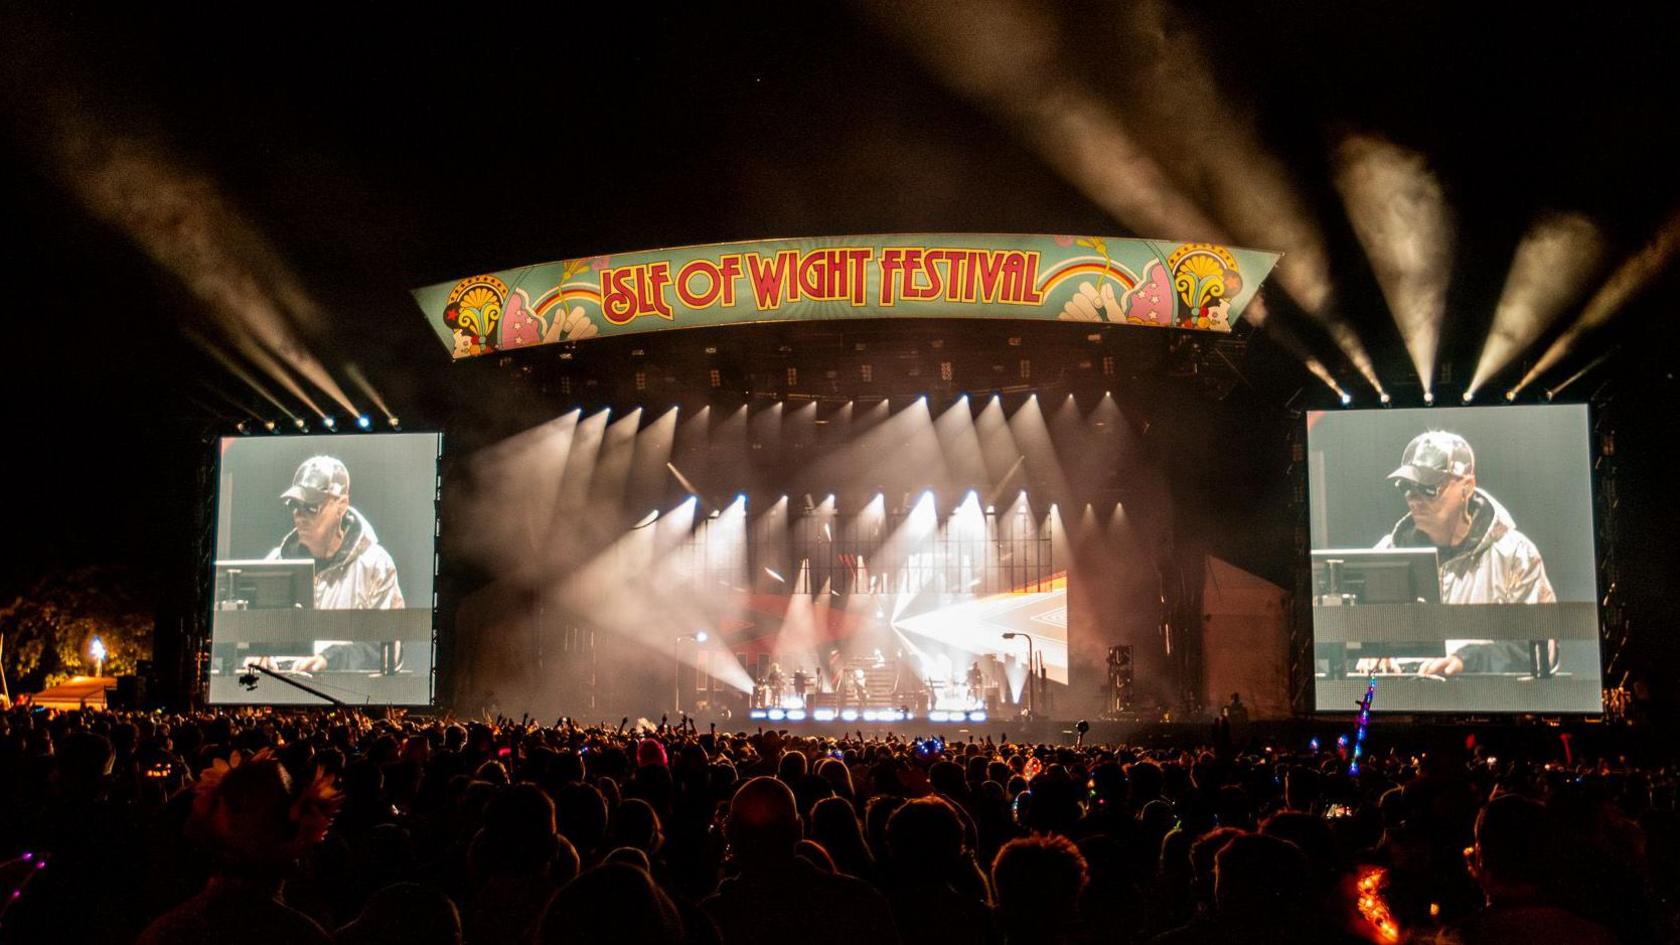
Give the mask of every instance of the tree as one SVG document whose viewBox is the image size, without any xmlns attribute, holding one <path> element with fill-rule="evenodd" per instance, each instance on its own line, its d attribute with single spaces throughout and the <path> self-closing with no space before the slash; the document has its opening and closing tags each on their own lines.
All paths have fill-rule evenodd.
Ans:
<svg viewBox="0 0 1680 945">
<path fill-rule="evenodd" d="M 93 673 L 95 666 L 89 649 L 96 633 L 109 651 L 104 668 L 109 675 L 133 674 L 139 661 L 150 658 L 154 620 L 154 603 L 146 583 L 127 569 L 93 566 L 46 575 L 0 609 L 0 663 L 14 696 L 53 685 L 73 675 Z"/>
</svg>

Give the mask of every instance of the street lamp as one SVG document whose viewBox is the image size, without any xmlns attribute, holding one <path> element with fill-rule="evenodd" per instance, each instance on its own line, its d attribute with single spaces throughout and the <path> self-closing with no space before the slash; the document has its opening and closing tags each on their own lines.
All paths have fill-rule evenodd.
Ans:
<svg viewBox="0 0 1680 945">
<path fill-rule="evenodd" d="M 1035 715 L 1034 709 L 1035 705 L 1034 692 L 1036 675 L 1034 667 L 1033 655 L 1034 651 L 1033 640 L 1030 634 L 1011 632 L 1004 632 L 1001 637 L 1006 640 L 1012 640 L 1020 637 L 1025 639 L 1027 643 L 1028 659 L 1028 674 L 1026 684 L 1026 707 L 1025 714 L 1030 717 Z"/>
</svg>

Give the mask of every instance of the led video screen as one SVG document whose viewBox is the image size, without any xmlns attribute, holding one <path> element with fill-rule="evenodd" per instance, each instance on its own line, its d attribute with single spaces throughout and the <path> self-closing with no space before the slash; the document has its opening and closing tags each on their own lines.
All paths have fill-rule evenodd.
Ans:
<svg viewBox="0 0 1680 945">
<path fill-rule="evenodd" d="M 1602 708 L 1587 408 L 1579 404 L 1517 407 L 1314 412 L 1307 415 L 1315 706 L 1320 711 L 1352 711 L 1376 673 L 1375 712 L 1596 713 Z"/>
<path fill-rule="evenodd" d="M 432 695 L 434 579 L 438 461 L 441 437 L 433 432 L 221 439 L 211 600 L 212 647 L 208 670 L 209 701 L 218 704 L 429 704 Z"/>
</svg>

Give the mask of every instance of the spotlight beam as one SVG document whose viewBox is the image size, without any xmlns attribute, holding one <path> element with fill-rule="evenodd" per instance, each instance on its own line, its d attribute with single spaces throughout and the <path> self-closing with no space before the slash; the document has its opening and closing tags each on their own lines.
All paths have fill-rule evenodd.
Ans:
<svg viewBox="0 0 1680 945">
<path fill-rule="evenodd" d="M 1680 210 L 1677 210 L 1639 252 L 1622 263 L 1606 282 L 1590 298 L 1577 320 L 1558 337 L 1514 389 L 1520 391 L 1556 365 L 1575 348 L 1583 337 L 1606 324 L 1654 278 L 1669 265 L 1680 251 Z"/>
<path fill-rule="evenodd" d="M 1344 137 L 1334 153 L 1334 182 L 1342 196 L 1347 215 L 1371 265 L 1425 392 L 1431 390 L 1453 259 L 1454 232 L 1442 188 L 1422 155 L 1377 137 L 1357 134 Z"/>
<path fill-rule="evenodd" d="M 1590 277 L 1599 269 L 1604 249 L 1604 238 L 1593 222 L 1578 214 L 1559 214 L 1543 217 L 1530 226 L 1519 243 L 1474 374 L 1466 392 L 1472 395 L 1543 334 L 1564 308 L 1580 295 Z"/>
</svg>

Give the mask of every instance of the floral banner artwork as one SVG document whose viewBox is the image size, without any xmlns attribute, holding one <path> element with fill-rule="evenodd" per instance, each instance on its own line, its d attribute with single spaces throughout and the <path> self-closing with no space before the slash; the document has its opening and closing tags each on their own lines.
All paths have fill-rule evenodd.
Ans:
<svg viewBox="0 0 1680 945">
<path fill-rule="evenodd" d="M 580 258 L 479 275 L 418 289 L 414 294 L 430 325 L 457 359 L 528 346 L 687 327 L 796 321 L 927 318 L 995 318 L 1106 323 L 1225 332 L 1240 315 L 1278 259 L 1278 254 L 1210 244 L 1079 236 L 955 234 L 912 234 L 790 239 L 707 245 Z"/>
</svg>

